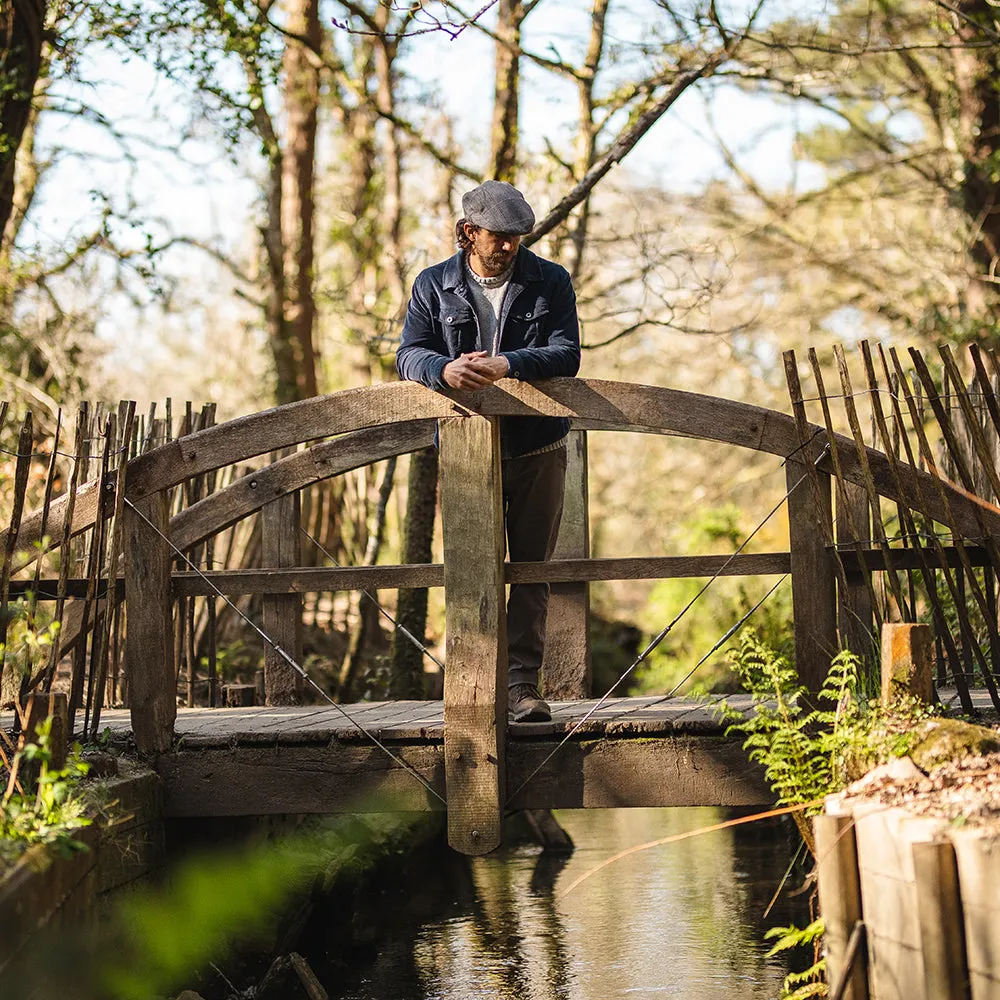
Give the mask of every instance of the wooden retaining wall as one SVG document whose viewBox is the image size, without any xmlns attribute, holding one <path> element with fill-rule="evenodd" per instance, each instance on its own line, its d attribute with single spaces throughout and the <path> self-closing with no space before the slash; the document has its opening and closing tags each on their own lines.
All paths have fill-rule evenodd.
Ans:
<svg viewBox="0 0 1000 1000">
<path fill-rule="evenodd" d="M 110 823 L 99 821 L 77 832 L 75 839 L 86 847 L 65 859 L 43 844 L 30 849 L 11 870 L 0 877 L 0 974 L 34 935 L 47 928 L 82 927 L 96 919 L 103 895 L 147 876 L 163 863 L 164 836 L 161 781 L 153 771 L 139 770 L 131 774 L 110 779 L 102 784 L 102 802 L 112 819 Z"/>
<path fill-rule="evenodd" d="M 1000 878 L 1000 830 L 988 827 L 956 827 L 945 819 L 919 816 L 902 809 L 869 804 L 846 806 L 836 797 L 830 797 L 825 814 L 816 818 L 820 910 L 826 922 L 827 964 L 831 995 L 846 1000 L 997 1000 L 1000 996 L 1000 898 L 995 890 Z M 861 920 L 866 943 L 852 959 L 849 946 Z M 850 979 L 838 994 L 845 975 Z"/>
</svg>

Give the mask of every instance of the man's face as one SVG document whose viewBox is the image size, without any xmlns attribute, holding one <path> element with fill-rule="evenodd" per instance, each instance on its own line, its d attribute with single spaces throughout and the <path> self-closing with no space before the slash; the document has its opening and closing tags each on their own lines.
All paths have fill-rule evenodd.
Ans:
<svg viewBox="0 0 1000 1000">
<path fill-rule="evenodd" d="M 497 275 L 502 273 L 511 263 L 519 248 L 521 236 L 514 234 L 495 233 L 484 229 L 476 229 L 466 225 L 466 234 L 472 243 L 472 252 L 478 259 L 486 275 Z"/>
</svg>

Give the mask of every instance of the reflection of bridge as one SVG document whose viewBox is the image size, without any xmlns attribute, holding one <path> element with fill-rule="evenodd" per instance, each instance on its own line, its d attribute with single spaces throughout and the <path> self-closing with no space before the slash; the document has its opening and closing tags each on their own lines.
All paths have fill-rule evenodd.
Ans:
<svg viewBox="0 0 1000 1000">
<path fill-rule="evenodd" d="M 78 489 L 70 514 L 67 496 L 15 526 L 18 550 L 30 550 L 45 533 L 45 517 L 76 534 L 115 514 L 110 563 L 122 556 L 126 615 L 123 661 L 130 712 L 103 712 L 102 724 L 131 729 L 140 751 L 158 754 L 170 812 L 187 815 L 336 810 L 370 798 L 381 807 L 424 808 L 449 804 L 449 842 L 469 854 L 487 853 L 499 844 L 504 808 L 561 806 L 755 804 L 766 800 L 759 776 L 710 714 L 678 699 L 653 706 L 639 698 L 610 700 L 567 740 L 594 703 L 560 702 L 551 725 L 506 725 L 504 585 L 516 581 L 551 581 L 553 590 L 546 669 L 564 694 L 584 694 L 587 659 L 587 581 L 791 573 L 797 666 L 804 681 L 815 689 L 840 641 L 863 649 L 871 627 L 871 571 L 892 566 L 888 550 L 860 543 L 856 525 L 878 495 L 899 501 L 967 538 L 1000 529 L 1000 515 L 935 476 L 805 421 L 755 406 L 664 388 L 580 379 L 559 379 L 535 384 L 504 380 L 481 393 L 435 393 L 413 383 L 397 383 L 310 399 L 207 428 L 141 454 L 115 473 Z M 264 594 L 264 627 L 273 643 L 266 658 L 267 690 L 295 692 L 300 652 L 301 593 L 443 586 L 446 600 L 447 660 L 443 704 L 421 702 L 177 712 L 173 603 L 176 596 Z M 586 509 L 586 431 L 619 430 L 669 434 L 720 442 L 781 456 L 786 466 L 790 553 L 589 560 Z M 444 565 L 303 568 L 298 565 L 297 492 L 320 479 L 428 445 L 438 425 Z M 565 526 L 555 561 L 505 565 L 497 418 L 530 414 L 568 416 L 574 420 Z M 270 565 L 260 570 L 175 572 L 175 556 L 259 510 Z M 170 492 L 179 484 L 256 456 L 314 441 L 321 442 L 289 455 L 168 517 Z M 856 551 L 833 550 L 832 474 L 838 485 L 837 531 Z M 941 567 L 956 553 L 920 548 L 923 562 Z M 83 628 L 67 618 L 67 643 Z M 99 715 L 103 673 L 97 676 L 95 711 Z"/>
</svg>

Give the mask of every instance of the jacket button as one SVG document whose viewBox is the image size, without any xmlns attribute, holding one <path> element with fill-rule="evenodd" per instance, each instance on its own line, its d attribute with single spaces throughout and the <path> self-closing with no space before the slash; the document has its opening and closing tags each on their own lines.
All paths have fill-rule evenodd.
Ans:
<svg viewBox="0 0 1000 1000">
<path fill-rule="evenodd" d="M 446 320 L 446 322 L 451 323 L 453 322 L 454 318 L 453 316 L 448 316 Z"/>
</svg>

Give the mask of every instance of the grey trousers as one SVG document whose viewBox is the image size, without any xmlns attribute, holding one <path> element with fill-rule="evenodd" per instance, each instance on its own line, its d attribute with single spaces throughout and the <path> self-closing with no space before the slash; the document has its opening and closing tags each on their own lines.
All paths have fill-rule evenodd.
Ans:
<svg viewBox="0 0 1000 1000">
<path fill-rule="evenodd" d="M 565 446 L 542 454 L 502 460 L 502 485 L 508 550 L 511 562 L 548 560 L 552 555 L 557 539 L 563 506 L 567 454 Z M 543 655 L 549 584 L 511 584 L 507 606 L 509 685 L 525 682 L 537 684 Z"/>
</svg>

